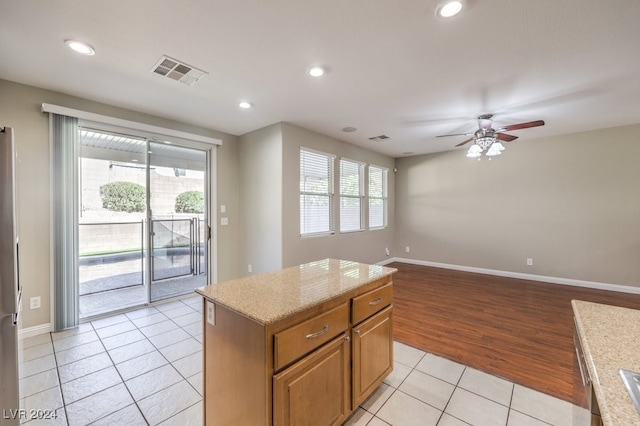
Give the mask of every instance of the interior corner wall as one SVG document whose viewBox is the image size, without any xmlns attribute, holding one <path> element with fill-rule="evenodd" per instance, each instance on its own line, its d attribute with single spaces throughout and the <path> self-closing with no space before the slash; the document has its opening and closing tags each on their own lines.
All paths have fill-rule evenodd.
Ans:
<svg viewBox="0 0 640 426">
<path fill-rule="evenodd" d="M 466 158 L 463 150 L 397 159 L 396 211 L 397 217 L 396 251 L 411 259 L 469 267 L 474 267 L 551 277 L 640 287 L 640 192 L 637 187 L 640 182 L 640 124 L 553 137 L 516 141 L 507 145 L 503 155 L 490 161 Z M 533 265 L 527 267 L 526 258 L 533 258 Z M 405 247 L 410 247 L 410 253 L 405 253 Z"/>
<path fill-rule="evenodd" d="M 218 202 L 226 205 L 229 212 L 239 212 L 236 137 L 220 132 L 83 99 L 60 93 L 15 83 L 0 79 L 0 92 L 2 99 L 0 106 L 0 125 L 15 128 L 15 140 L 18 153 L 17 178 L 18 183 L 17 204 L 20 240 L 20 274 L 23 287 L 23 315 L 22 328 L 28 328 L 50 323 L 51 314 L 50 275 L 51 242 L 50 189 L 49 123 L 48 115 L 41 112 L 41 103 L 49 103 L 100 114 L 212 137 L 222 140 L 222 145 L 217 148 L 217 192 Z M 219 281 L 239 277 L 239 224 L 231 219 L 228 227 L 218 227 L 218 247 L 217 260 Z M 40 295 L 42 308 L 33 310 L 29 309 L 29 298 Z"/>
<path fill-rule="evenodd" d="M 286 123 L 282 123 L 283 153 L 283 180 L 282 221 L 283 255 L 283 266 L 287 267 L 325 258 L 336 258 L 368 263 L 380 262 L 393 256 L 393 246 L 395 227 L 394 196 L 395 178 L 393 170 L 396 162 L 393 158 L 365 149 Z M 336 232 L 331 235 L 300 237 L 300 198 L 299 187 L 300 175 L 299 171 L 300 163 L 299 151 L 301 147 L 309 148 L 353 160 L 389 168 L 388 179 L 389 195 L 388 204 L 388 227 L 384 229 L 345 233 L 339 233 L 339 211 L 335 202 L 334 215 L 336 222 Z M 390 256 L 386 255 L 385 248 L 390 248 Z M 336 177 L 340 171 L 336 162 Z M 338 193 L 336 185 L 336 200 Z"/>
<path fill-rule="evenodd" d="M 281 124 L 277 123 L 240 136 L 238 145 L 240 170 L 240 195 L 242 210 L 241 236 L 242 246 L 241 262 L 244 275 L 273 271 L 282 268 L 282 137 Z"/>
</svg>

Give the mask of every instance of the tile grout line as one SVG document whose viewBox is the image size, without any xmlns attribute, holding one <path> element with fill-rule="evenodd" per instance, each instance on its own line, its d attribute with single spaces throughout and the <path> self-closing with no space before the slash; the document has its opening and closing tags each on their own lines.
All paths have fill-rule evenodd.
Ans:
<svg viewBox="0 0 640 426">
<path fill-rule="evenodd" d="M 148 420 L 140 408 L 136 400 L 129 389 L 124 378 L 116 366 L 116 364 L 97 331 L 92 321 L 90 323 L 92 327 L 95 331 L 103 347 L 113 366 L 121 380 L 124 387 L 127 391 L 137 409 L 140 413 L 143 419 L 147 425 L 151 425 Z M 121 410 L 129 406 L 129 404 L 123 408 L 115 411 L 104 416 L 91 422 L 94 423 L 111 415 L 116 413 Z M 123 313 L 127 319 L 127 321 L 131 322 L 133 326 L 137 328 L 136 324 L 131 321 L 131 319 Z"/>
<path fill-rule="evenodd" d="M 67 410 L 67 405 L 64 399 L 64 392 L 62 388 L 62 384 L 60 376 L 59 366 L 58 363 L 57 354 L 53 338 L 53 333 L 49 331 L 49 336 L 51 343 L 52 347 L 55 366 L 56 373 L 58 381 L 58 385 L 60 389 L 60 394 L 61 398 L 62 408 L 64 410 L 65 418 L 67 425 L 69 425 L 69 418 Z"/>
</svg>

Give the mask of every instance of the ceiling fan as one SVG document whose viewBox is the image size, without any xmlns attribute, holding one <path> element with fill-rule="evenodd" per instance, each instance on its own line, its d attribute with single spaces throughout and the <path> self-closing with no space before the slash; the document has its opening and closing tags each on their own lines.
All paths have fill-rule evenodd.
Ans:
<svg viewBox="0 0 640 426">
<path fill-rule="evenodd" d="M 470 141 L 474 141 L 475 149 L 470 149 L 471 154 L 473 150 L 477 155 L 468 155 L 471 156 L 479 156 L 482 151 L 489 149 L 486 155 L 499 155 L 499 151 L 504 149 L 501 144 L 496 144 L 500 146 L 492 151 L 490 148 L 498 140 L 506 142 L 510 142 L 518 138 L 516 136 L 510 135 L 502 132 L 541 126 L 545 124 L 544 120 L 539 120 L 505 126 L 496 129 L 492 128 L 492 121 L 493 114 L 483 114 L 478 117 L 478 130 L 471 133 L 465 133 L 442 135 L 436 137 L 463 136 L 471 136 L 470 138 L 456 145 L 456 147 L 464 145 Z"/>
</svg>

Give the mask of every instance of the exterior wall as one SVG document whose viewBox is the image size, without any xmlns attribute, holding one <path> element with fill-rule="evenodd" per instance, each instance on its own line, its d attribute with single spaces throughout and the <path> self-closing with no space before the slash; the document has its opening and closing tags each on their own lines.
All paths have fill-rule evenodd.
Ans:
<svg viewBox="0 0 640 426">
<path fill-rule="evenodd" d="M 602 283 L 640 287 L 640 198 L 638 190 L 640 179 L 640 125 L 634 125 L 532 140 L 518 140 L 507 145 L 503 155 L 488 162 L 466 158 L 464 150 L 397 159 L 396 204 L 397 221 L 396 250 L 400 257 L 432 262 Z M 533 265 L 526 266 L 526 258 L 533 258 Z M 410 252 L 405 254 L 405 247 L 410 247 Z"/>
</svg>

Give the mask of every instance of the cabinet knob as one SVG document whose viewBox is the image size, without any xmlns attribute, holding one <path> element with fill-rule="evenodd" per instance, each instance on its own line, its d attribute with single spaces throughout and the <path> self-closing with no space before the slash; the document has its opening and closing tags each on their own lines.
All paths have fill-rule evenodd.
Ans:
<svg viewBox="0 0 640 426">
<path fill-rule="evenodd" d="M 354 329 L 354 332 L 358 335 L 360 335 L 360 330 L 358 329 Z"/>
</svg>

